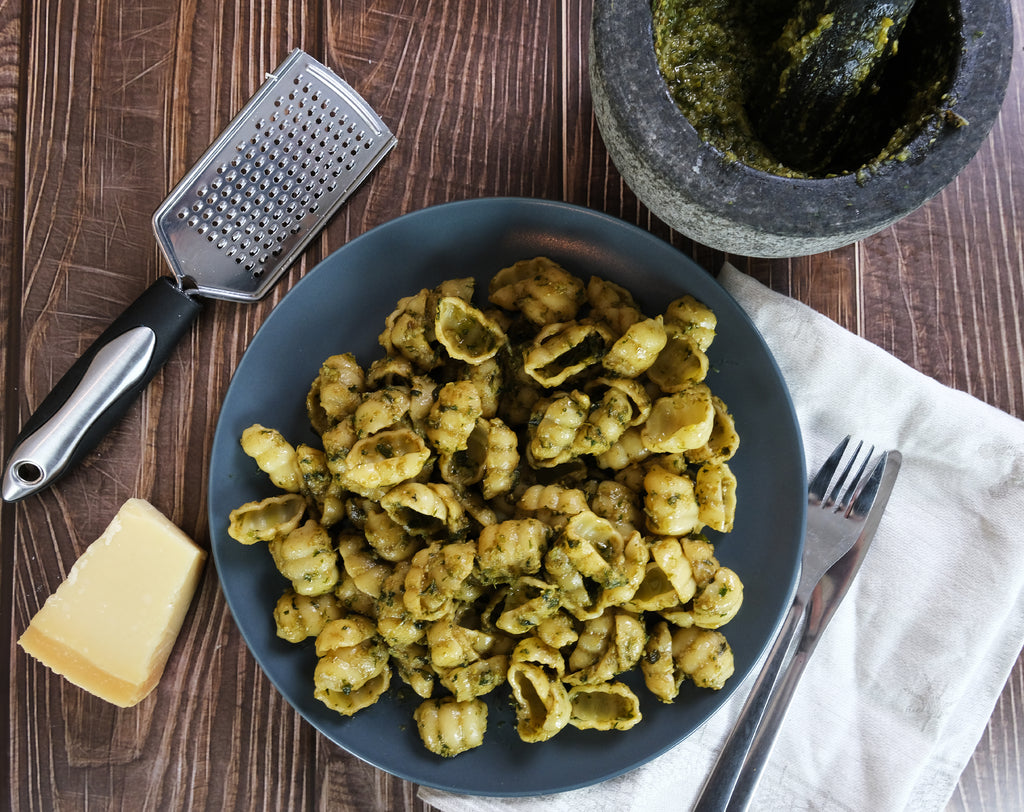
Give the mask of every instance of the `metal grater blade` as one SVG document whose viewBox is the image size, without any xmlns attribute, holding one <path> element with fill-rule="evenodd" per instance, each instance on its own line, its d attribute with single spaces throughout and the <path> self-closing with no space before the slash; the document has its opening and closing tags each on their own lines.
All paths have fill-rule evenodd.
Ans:
<svg viewBox="0 0 1024 812">
<path fill-rule="evenodd" d="M 157 240 L 180 285 L 203 296 L 240 301 L 260 300 L 334 213 L 397 142 L 394 135 L 356 91 L 325 66 L 298 48 L 280 65 L 161 205 L 152 218 Z"/>
</svg>

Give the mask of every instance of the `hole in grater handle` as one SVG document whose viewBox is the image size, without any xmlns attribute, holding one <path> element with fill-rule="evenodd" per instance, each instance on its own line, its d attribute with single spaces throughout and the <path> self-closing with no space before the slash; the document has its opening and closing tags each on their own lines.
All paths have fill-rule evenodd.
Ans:
<svg viewBox="0 0 1024 812">
<path fill-rule="evenodd" d="M 200 295 L 237 300 L 259 300 L 337 209 L 396 142 L 393 134 L 359 95 L 331 71 L 301 51 L 296 51 L 281 65 L 174 190 L 154 216 L 154 228 L 167 259 L 179 280 L 191 279 Z"/>
</svg>

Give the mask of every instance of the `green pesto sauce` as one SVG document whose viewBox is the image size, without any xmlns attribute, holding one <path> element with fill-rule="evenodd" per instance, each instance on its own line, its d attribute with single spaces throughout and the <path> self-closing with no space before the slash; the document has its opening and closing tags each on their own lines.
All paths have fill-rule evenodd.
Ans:
<svg viewBox="0 0 1024 812">
<path fill-rule="evenodd" d="M 908 145 L 924 130 L 938 131 L 944 126 L 962 126 L 965 122 L 950 110 L 955 101 L 947 96 L 960 46 L 954 0 L 919 0 L 882 79 L 855 127 L 858 140 L 847 146 L 826 171 L 808 173 L 791 167 L 772 154 L 757 131 L 755 110 L 760 109 L 779 78 L 780 52 L 797 56 L 834 23 L 830 15 L 822 15 L 813 31 L 799 38 L 788 23 L 793 15 L 794 0 L 652 0 L 655 56 L 669 93 L 700 137 L 720 152 L 726 161 L 742 163 L 762 171 L 786 177 L 818 177 L 855 173 L 863 180 L 884 163 L 908 159 Z M 885 47 L 889 28 L 883 23 L 875 33 L 874 47 Z"/>
</svg>

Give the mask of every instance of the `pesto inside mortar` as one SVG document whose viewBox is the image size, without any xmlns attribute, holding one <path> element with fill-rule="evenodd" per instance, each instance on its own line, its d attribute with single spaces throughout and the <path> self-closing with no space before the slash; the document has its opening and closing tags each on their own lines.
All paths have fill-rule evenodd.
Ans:
<svg viewBox="0 0 1024 812">
<path fill-rule="evenodd" d="M 819 177 L 852 173 L 867 174 L 885 162 L 907 160 L 909 143 L 923 130 L 938 131 L 941 127 L 966 123 L 951 111 L 956 100 L 948 96 L 961 48 L 957 0 L 918 0 L 900 38 L 897 51 L 874 81 L 850 131 L 854 135 L 846 143 L 838 144 L 825 169 L 809 173 L 781 161 L 770 151 L 757 127 L 757 110 L 765 108 L 767 96 L 777 84 L 781 50 L 794 45 L 787 39 L 786 22 L 793 16 L 794 0 L 652 0 L 655 55 L 669 93 L 701 138 L 722 153 L 727 161 L 736 161 L 772 174 L 790 177 Z M 830 23 L 822 18 L 822 28 Z"/>
</svg>

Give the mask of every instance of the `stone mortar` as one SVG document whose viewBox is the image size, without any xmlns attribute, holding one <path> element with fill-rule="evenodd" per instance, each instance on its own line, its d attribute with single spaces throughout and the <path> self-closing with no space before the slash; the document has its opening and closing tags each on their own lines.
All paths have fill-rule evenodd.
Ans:
<svg viewBox="0 0 1024 812">
<path fill-rule="evenodd" d="M 651 212 L 673 228 L 700 243 L 728 253 L 754 257 L 796 257 L 840 248 L 884 229 L 923 205 L 954 179 L 980 148 L 998 114 L 1007 87 L 1013 49 L 1012 16 L 1008 0 L 960 0 L 962 48 L 950 89 L 956 111 L 969 125 L 920 133 L 908 146 L 908 160 L 886 162 L 868 172 L 826 178 L 796 179 L 769 174 L 723 158 L 719 151 L 702 141 L 671 98 L 657 66 L 654 50 L 650 0 L 594 0 L 590 44 L 589 72 L 595 115 L 610 157 L 628 185 Z"/>
</svg>

